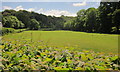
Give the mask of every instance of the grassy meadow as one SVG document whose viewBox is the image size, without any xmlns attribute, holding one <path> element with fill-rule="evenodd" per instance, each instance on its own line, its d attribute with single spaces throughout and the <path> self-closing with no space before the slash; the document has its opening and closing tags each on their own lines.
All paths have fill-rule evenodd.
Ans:
<svg viewBox="0 0 120 72">
<path fill-rule="evenodd" d="M 118 52 L 118 35 L 106 34 L 89 33 L 80 32 L 68 31 L 67 31 L 25 31 L 21 33 L 19 33 L 11 34 L 3 36 L 3 41 L 7 41 L 8 40 L 12 41 L 16 40 L 20 40 L 21 42 L 25 40 L 29 42 L 30 41 L 36 42 L 38 44 L 51 46 L 49 47 L 57 47 L 59 49 L 63 49 L 62 47 L 68 48 L 70 50 L 78 51 L 87 50 L 91 50 L 97 52 L 112 53 L 113 53 L 117 54 Z"/>
</svg>

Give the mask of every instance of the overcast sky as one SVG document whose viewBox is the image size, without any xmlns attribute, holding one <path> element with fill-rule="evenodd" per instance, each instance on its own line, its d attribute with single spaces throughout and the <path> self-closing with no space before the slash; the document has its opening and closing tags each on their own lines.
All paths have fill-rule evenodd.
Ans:
<svg viewBox="0 0 120 72">
<path fill-rule="evenodd" d="M 54 16 L 52 15 L 56 16 L 60 16 L 62 15 L 69 16 L 76 16 L 76 14 L 79 10 L 83 9 L 87 9 L 91 7 L 93 7 L 98 8 L 100 4 L 100 2 L 88 2 L 84 1 L 80 2 L 29 2 L 33 0 L 29 0 L 28 2 L 2 2 L 2 10 L 9 9 L 13 9 L 17 11 L 20 10 L 34 11 L 38 13 L 42 13 L 42 14 Z"/>
</svg>

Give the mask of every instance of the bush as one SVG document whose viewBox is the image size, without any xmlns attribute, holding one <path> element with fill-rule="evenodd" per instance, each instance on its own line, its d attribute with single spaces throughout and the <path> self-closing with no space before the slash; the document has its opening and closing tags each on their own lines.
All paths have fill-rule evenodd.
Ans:
<svg viewBox="0 0 120 72">
<path fill-rule="evenodd" d="M 2 36 L 10 33 L 19 33 L 25 31 L 27 29 L 20 29 L 8 28 L 4 28 L 4 26 L 1 30 L 1 32 L 0 32 Z"/>
<path fill-rule="evenodd" d="M 15 31 L 15 29 L 11 28 L 2 28 L 1 32 L 2 30 L 1 34 L 2 33 L 1 35 L 9 34 L 10 33 L 14 33 Z"/>
</svg>

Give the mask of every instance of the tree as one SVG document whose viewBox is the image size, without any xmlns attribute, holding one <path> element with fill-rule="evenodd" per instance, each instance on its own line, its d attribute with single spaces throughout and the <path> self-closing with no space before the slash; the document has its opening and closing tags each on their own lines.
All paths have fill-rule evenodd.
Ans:
<svg viewBox="0 0 120 72">
<path fill-rule="evenodd" d="M 120 8 L 120 2 L 101 2 L 99 8 L 100 15 L 99 15 L 101 26 L 101 32 L 104 33 L 111 33 L 112 29 L 112 28 L 114 25 L 113 21 L 112 23 L 113 19 L 113 13 L 116 14 L 114 12 L 115 10 Z"/>
<path fill-rule="evenodd" d="M 74 30 L 75 29 L 74 20 L 70 20 L 64 23 L 64 29 L 67 30 Z"/>
<path fill-rule="evenodd" d="M 60 18 L 62 18 L 60 22 L 61 22 L 61 26 L 63 26 L 63 28 L 61 29 L 70 30 L 75 30 L 75 21 L 76 17 L 70 17 L 62 15 L 61 16 Z"/>
<path fill-rule="evenodd" d="M 101 2 L 100 5 L 99 9 L 100 13 L 100 17 L 99 15 L 101 23 L 101 32 L 104 33 L 110 33 L 112 25 L 111 22 L 112 24 L 111 19 L 111 9 L 108 2 Z"/>
<path fill-rule="evenodd" d="M 0 22 L 2 22 L 2 13 L 0 11 Z"/>
<path fill-rule="evenodd" d="M 24 26 L 25 25 L 14 16 L 4 16 L 2 21 L 3 25 L 3 27 L 18 28 L 23 28 Z"/>
<path fill-rule="evenodd" d="M 85 27 L 87 32 L 95 32 L 96 24 L 97 24 L 96 20 L 97 16 L 97 10 L 94 8 L 90 8 L 86 10 L 86 27 Z"/>
<path fill-rule="evenodd" d="M 12 16 L 10 15 L 15 16 L 16 11 L 14 10 L 4 10 L 2 13 L 3 16 Z"/>
<path fill-rule="evenodd" d="M 25 24 L 25 28 L 28 28 L 30 24 L 30 16 L 31 16 L 30 12 L 23 10 L 19 10 L 21 11 L 17 11 L 15 14 L 16 17 L 21 21 L 23 21 L 21 22 Z"/>
<path fill-rule="evenodd" d="M 118 9 L 114 11 L 113 16 L 113 23 L 115 28 L 116 26 L 117 31 L 116 29 L 117 33 L 120 33 L 119 31 L 120 27 L 120 18 L 119 20 L 120 16 L 120 9 Z"/>
<path fill-rule="evenodd" d="M 29 28 L 33 30 L 37 30 L 40 29 L 40 24 L 36 19 L 32 19 L 30 20 L 30 24 Z"/>
<path fill-rule="evenodd" d="M 86 10 L 84 9 L 81 10 L 77 12 L 77 17 L 75 21 L 75 30 L 80 31 L 85 31 L 85 27 L 86 15 Z"/>
</svg>

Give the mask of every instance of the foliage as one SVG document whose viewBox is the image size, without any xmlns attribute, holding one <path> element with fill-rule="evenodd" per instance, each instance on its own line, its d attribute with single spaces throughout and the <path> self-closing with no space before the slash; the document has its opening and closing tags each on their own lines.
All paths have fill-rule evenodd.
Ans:
<svg viewBox="0 0 120 72">
<path fill-rule="evenodd" d="M 64 23 L 64 29 L 67 30 L 74 30 L 75 25 L 74 24 L 74 20 L 70 20 Z"/>
<path fill-rule="evenodd" d="M 19 29 L 7 28 L 2 27 L 1 32 L 0 36 L 1 34 L 2 36 L 6 35 L 10 33 L 19 33 L 25 31 L 27 29 Z"/>
<path fill-rule="evenodd" d="M 20 28 L 23 28 L 24 26 L 25 25 L 14 16 L 6 16 L 4 17 L 3 18 L 3 23 L 2 21 L 3 25 L 3 26 L 11 28 L 18 28 L 16 29 Z"/>
<path fill-rule="evenodd" d="M 86 10 L 82 9 L 83 10 L 78 11 L 77 15 L 77 19 L 75 21 L 76 24 L 75 25 L 76 30 L 79 31 L 85 31 L 85 27 L 86 15 Z"/>
<path fill-rule="evenodd" d="M 67 70 L 89 70 L 87 71 L 94 70 L 92 71 L 101 70 L 118 70 L 119 66 L 116 61 L 117 61 L 118 57 L 118 56 L 113 54 L 105 55 L 102 53 L 96 53 L 92 51 L 83 51 L 81 52 L 77 51 L 73 51 L 67 50 L 65 47 L 65 50 L 61 50 L 59 49 L 53 48 L 46 46 L 34 45 L 33 42 L 29 42 L 29 44 L 26 44 L 26 41 L 24 41 L 24 44 L 16 44 L 20 41 L 18 40 L 14 41 L 6 41 L 2 43 L 2 63 L 3 65 L 1 66 L 2 70 L 18 71 L 27 70 L 27 71 L 34 70 Z"/>
<path fill-rule="evenodd" d="M 119 21 L 120 15 L 120 9 L 118 9 L 114 11 L 113 16 L 113 21 L 115 28 L 116 26 L 116 31 L 114 32 L 119 32 L 120 26 L 120 19 Z"/>
<path fill-rule="evenodd" d="M 84 32 L 101 33 L 106 33 L 110 34 L 112 33 L 119 34 L 120 30 L 119 17 L 120 15 L 119 16 L 120 10 L 119 12 L 120 7 L 118 6 L 120 6 L 120 2 L 100 2 L 100 6 L 97 8 L 89 8 L 85 10 L 86 9 L 82 9 L 77 12 L 77 16 L 75 17 L 71 17 L 63 16 L 63 15 L 60 17 L 51 16 L 47 16 L 42 14 L 40 14 L 33 12 L 29 12 L 25 10 L 16 11 L 14 10 L 5 10 L 2 12 L 3 18 L 3 25 L 4 27 L 21 28 L 28 28 L 38 30 L 40 28 L 49 28 L 47 29 L 52 28 L 54 30 L 65 30 L 80 31 Z M 37 21 L 39 21 L 35 24 L 31 25 L 31 20 L 33 19 Z M 34 26 L 34 28 L 31 27 Z M 14 22 L 13 20 L 14 18 Z"/>
<path fill-rule="evenodd" d="M 30 24 L 29 28 L 33 30 L 37 30 L 40 29 L 40 24 L 36 19 L 32 19 L 30 20 Z"/>
<path fill-rule="evenodd" d="M 95 9 L 96 8 L 89 8 L 85 10 L 86 9 L 83 9 L 77 12 L 77 16 L 76 19 L 70 20 L 64 23 L 64 28 L 68 30 L 81 31 L 85 32 L 89 32 L 104 33 L 114 33 L 119 34 L 120 25 L 119 22 L 120 24 L 119 20 L 120 22 L 119 17 L 120 16 L 119 13 L 120 6 L 119 8 L 120 2 L 101 2 L 99 8 Z M 113 31 L 112 27 L 113 28 L 115 29 Z M 115 30 L 116 27 L 117 30 Z"/>
<path fill-rule="evenodd" d="M 21 11 L 17 11 L 15 14 L 15 15 L 18 19 L 19 20 L 23 23 L 24 23 L 26 29 L 27 28 L 30 26 L 30 12 L 23 10 L 19 10 Z M 3 11 L 3 13 L 4 13 L 4 12 Z M 3 14 L 3 16 L 4 16 L 4 15 Z"/>
<path fill-rule="evenodd" d="M 2 28 L 1 32 L 2 31 L 1 33 L 3 33 L 0 35 L 4 35 L 10 33 L 14 33 L 15 31 L 15 29 L 11 28 Z"/>
<path fill-rule="evenodd" d="M 87 26 L 85 28 L 87 32 L 96 32 L 97 26 L 98 28 L 97 23 L 97 10 L 94 8 L 89 8 L 88 10 L 87 8 L 86 15 L 86 22 L 85 26 Z"/>
<path fill-rule="evenodd" d="M 98 9 L 100 14 L 99 15 L 101 26 L 100 30 L 102 30 L 100 32 L 104 33 L 108 32 L 106 33 L 111 33 L 112 29 L 112 27 L 116 27 L 117 28 L 117 32 L 114 33 L 117 33 L 119 32 L 119 27 L 120 25 L 116 25 L 116 23 L 112 22 L 114 20 L 113 17 L 115 18 L 115 13 L 119 8 L 120 10 L 119 4 L 120 6 L 120 2 L 101 2 L 99 8 Z M 117 17 L 117 16 L 116 15 L 116 17 Z M 117 19 L 116 18 L 116 20 L 117 20 Z"/>
<path fill-rule="evenodd" d="M 0 22 L 2 22 L 2 13 L 0 11 Z"/>
<path fill-rule="evenodd" d="M 64 20 L 60 17 L 51 16 L 47 16 L 42 14 L 40 14 L 33 12 L 29 12 L 25 10 L 16 11 L 12 10 L 6 10 L 2 12 L 3 18 L 6 17 L 10 16 L 14 16 L 18 18 L 17 19 L 23 23 L 25 27 L 26 28 L 27 28 L 31 27 L 32 29 L 31 23 L 31 19 L 34 19 L 38 21 L 40 25 L 36 28 L 39 28 L 39 26 L 42 28 L 49 28 L 58 29 L 62 29 L 63 28 Z M 7 27 L 6 23 L 4 26 L 5 27 Z M 4 20 L 3 23 L 5 23 Z"/>
</svg>

